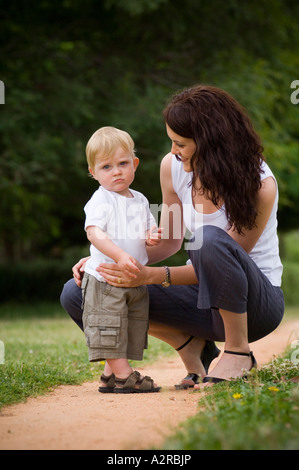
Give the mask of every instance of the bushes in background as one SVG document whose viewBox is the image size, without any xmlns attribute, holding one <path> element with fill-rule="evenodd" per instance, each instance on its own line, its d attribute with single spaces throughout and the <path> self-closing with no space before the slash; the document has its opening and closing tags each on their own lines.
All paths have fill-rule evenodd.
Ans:
<svg viewBox="0 0 299 470">
<path fill-rule="evenodd" d="M 283 263 L 284 267 L 282 282 L 282 288 L 284 293 L 285 299 L 286 304 L 292 306 L 299 305 L 299 290 L 298 286 L 299 274 L 299 263 L 287 261 Z"/>
<path fill-rule="evenodd" d="M 14 265 L 0 265 L 0 303 L 11 301 L 19 301 L 24 302 L 37 301 L 55 301 L 59 300 L 61 291 L 65 282 L 72 277 L 72 263 L 64 261 L 52 260 L 43 260 L 41 261 L 31 262 L 30 264 L 22 263 Z M 283 281 L 282 285 L 287 305 L 299 305 L 299 291 L 298 287 L 299 271 L 299 262 L 284 261 Z M 178 259 L 173 264 L 183 264 L 184 260 Z"/>
<path fill-rule="evenodd" d="M 58 301 L 62 288 L 65 282 L 72 277 L 71 265 L 55 260 L 43 260 L 29 263 L 23 263 L 12 265 L 0 265 L 0 303 L 11 301 L 18 301 L 25 302 L 45 300 Z"/>
</svg>

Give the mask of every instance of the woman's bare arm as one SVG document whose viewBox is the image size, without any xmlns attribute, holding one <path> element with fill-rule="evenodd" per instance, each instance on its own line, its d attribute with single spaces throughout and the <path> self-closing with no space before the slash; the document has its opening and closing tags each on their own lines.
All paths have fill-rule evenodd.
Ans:
<svg viewBox="0 0 299 470">
<path fill-rule="evenodd" d="M 110 284 L 119 287 L 136 287 L 141 285 L 160 284 L 166 279 L 166 272 L 164 267 L 146 266 L 138 265 L 140 272 L 136 274 L 136 278 L 129 277 L 121 270 L 117 264 L 107 263 L 102 263 L 97 270 L 105 279 Z M 170 272 L 171 283 L 174 285 L 186 285 L 198 283 L 193 266 L 191 264 L 181 266 L 171 267 L 169 268 Z M 119 282 L 121 278 L 121 283 Z"/>
<path fill-rule="evenodd" d="M 148 264 L 153 264 L 168 258 L 180 250 L 184 236 L 185 229 L 183 221 L 182 205 L 180 200 L 174 190 L 172 182 L 171 158 L 171 154 L 167 154 L 162 160 L 160 170 L 160 182 L 162 193 L 162 208 L 160 221 L 160 225 L 163 229 L 163 234 L 162 239 L 159 245 L 154 247 L 148 247 L 147 250 L 149 260 Z"/>
<path fill-rule="evenodd" d="M 251 251 L 257 242 L 264 230 L 271 214 L 275 200 L 277 192 L 277 186 L 275 181 L 272 177 L 268 177 L 262 181 L 262 186 L 259 193 L 259 205 L 258 210 L 259 212 L 256 221 L 256 226 L 251 230 L 244 230 L 244 234 L 238 234 L 237 231 L 232 228 L 228 231 L 231 237 L 241 245 L 245 250 L 248 254 Z"/>
</svg>

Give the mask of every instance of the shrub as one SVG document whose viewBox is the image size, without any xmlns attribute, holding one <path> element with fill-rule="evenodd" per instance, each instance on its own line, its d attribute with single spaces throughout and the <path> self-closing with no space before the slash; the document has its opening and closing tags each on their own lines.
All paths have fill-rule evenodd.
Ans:
<svg viewBox="0 0 299 470">
<path fill-rule="evenodd" d="M 70 263 L 66 264 L 56 260 L 44 260 L 28 263 L 22 263 L 14 265 L 0 265 L 0 296 L 1 302 L 14 301 L 58 300 L 63 286 L 63 285 L 72 275 Z"/>
</svg>

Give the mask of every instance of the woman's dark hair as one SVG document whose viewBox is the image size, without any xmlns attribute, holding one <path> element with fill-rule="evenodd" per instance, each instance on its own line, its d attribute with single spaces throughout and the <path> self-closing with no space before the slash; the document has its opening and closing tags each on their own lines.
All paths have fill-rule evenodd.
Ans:
<svg viewBox="0 0 299 470">
<path fill-rule="evenodd" d="M 199 190 L 219 208 L 223 202 L 229 224 L 241 234 L 243 229 L 252 229 L 255 225 L 256 218 L 258 213 L 258 192 L 261 187 L 261 165 L 264 159 L 262 154 L 263 150 L 260 139 L 255 131 L 249 118 L 240 104 L 226 92 L 213 86 L 199 85 L 176 94 L 164 110 L 164 120 L 174 133 L 186 138 L 192 138 L 196 144 L 196 150 L 190 162 L 193 173 L 192 188 Z M 200 188 L 195 187 L 198 177 L 201 184 Z"/>
</svg>

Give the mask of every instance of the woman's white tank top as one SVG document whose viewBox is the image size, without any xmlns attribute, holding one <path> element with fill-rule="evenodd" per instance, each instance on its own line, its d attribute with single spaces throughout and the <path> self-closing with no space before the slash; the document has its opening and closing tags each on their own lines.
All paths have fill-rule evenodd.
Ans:
<svg viewBox="0 0 299 470">
<path fill-rule="evenodd" d="M 178 161 L 174 155 L 172 157 L 172 181 L 174 189 L 182 204 L 183 208 L 183 217 L 187 230 L 192 234 L 202 225 L 213 225 L 227 231 L 229 227 L 227 218 L 225 213 L 224 206 L 213 213 L 208 214 L 202 213 L 200 204 L 195 210 L 192 199 L 192 188 L 190 184 L 192 179 L 192 173 L 184 172 L 182 163 Z M 279 254 L 279 244 L 277 232 L 277 228 L 278 188 L 277 190 L 275 201 L 270 217 L 262 234 L 249 255 L 274 286 L 281 286 L 282 273 L 283 269 Z M 262 165 L 261 181 L 271 176 L 277 184 L 275 177 L 267 164 L 264 161 Z"/>
</svg>

